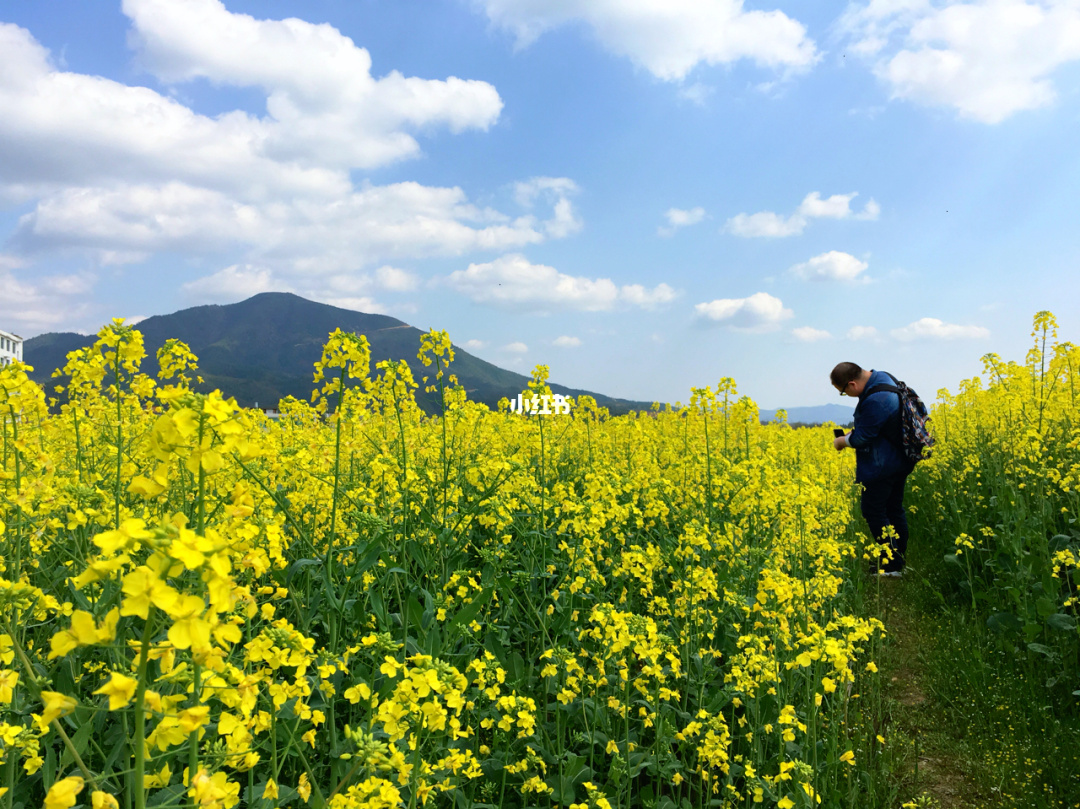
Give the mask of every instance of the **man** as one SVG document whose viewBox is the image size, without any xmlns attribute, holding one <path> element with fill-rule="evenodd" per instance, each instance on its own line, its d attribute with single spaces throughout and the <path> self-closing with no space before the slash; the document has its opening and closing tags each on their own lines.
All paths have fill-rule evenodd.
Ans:
<svg viewBox="0 0 1080 809">
<path fill-rule="evenodd" d="M 880 562 L 872 563 L 871 572 L 893 577 L 900 577 L 904 568 L 908 537 L 908 526 L 903 501 L 906 481 L 913 468 L 902 449 L 900 398 L 895 391 L 873 390 L 880 385 L 895 386 L 895 379 L 884 371 L 866 370 L 852 362 L 841 362 L 831 371 L 830 381 L 840 394 L 859 398 L 859 402 L 855 410 L 853 431 L 834 438 L 834 447 L 839 451 L 851 446 L 856 452 L 856 482 L 862 484 L 861 511 L 876 541 L 881 545 L 887 545 L 892 553 L 884 553 Z M 885 530 L 890 525 L 895 536 L 886 537 Z"/>
</svg>

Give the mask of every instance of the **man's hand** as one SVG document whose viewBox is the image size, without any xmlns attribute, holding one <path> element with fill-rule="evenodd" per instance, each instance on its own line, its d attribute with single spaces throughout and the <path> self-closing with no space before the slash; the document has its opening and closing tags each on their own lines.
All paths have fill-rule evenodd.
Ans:
<svg viewBox="0 0 1080 809">
<path fill-rule="evenodd" d="M 834 447 L 837 451 L 841 451 L 848 446 L 847 441 L 847 435 L 842 435 L 834 438 Z"/>
</svg>

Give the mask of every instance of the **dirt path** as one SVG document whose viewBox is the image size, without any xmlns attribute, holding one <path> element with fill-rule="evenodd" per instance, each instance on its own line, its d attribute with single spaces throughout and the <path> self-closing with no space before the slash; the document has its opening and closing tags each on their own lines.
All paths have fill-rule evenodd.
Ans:
<svg viewBox="0 0 1080 809">
<path fill-rule="evenodd" d="M 964 772 L 966 768 L 959 754 L 961 730 L 949 719 L 949 713 L 933 699 L 923 652 L 935 640 L 928 636 L 933 630 L 932 621 L 920 613 L 909 594 L 914 581 L 900 580 L 882 580 L 880 587 L 880 615 L 885 624 L 889 641 L 882 671 L 888 721 L 887 735 L 893 743 L 907 745 L 901 795 L 930 799 L 919 805 L 944 809 L 983 809 L 992 802 L 992 797 Z"/>
</svg>

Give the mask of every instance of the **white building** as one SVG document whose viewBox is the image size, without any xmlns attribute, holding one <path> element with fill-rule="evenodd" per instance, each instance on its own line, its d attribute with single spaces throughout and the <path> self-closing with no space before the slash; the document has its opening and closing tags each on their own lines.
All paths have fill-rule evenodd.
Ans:
<svg viewBox="0 0 1080 809">
<path fill-rule="evenodd" d="M 15 334 L 0 330 L 0 366 L 10 364 L 15 361 L 23 361 L 23 339 Z"/>
</svg>

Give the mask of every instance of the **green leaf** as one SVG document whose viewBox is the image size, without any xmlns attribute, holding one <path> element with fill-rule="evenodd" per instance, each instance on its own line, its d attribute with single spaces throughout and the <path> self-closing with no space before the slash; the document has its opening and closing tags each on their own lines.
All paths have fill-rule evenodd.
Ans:
<svg viewBox="0 0 1080 809">
<path fill-rule="evenodd" d="M 406 549 L 409 555 L 417 564 L 421 570 L 427 569 L 428 565 L 428 561 L 422 549 L 417 542 L 406 542 Z"/>
<path fill-rule="evenodd" d="M 1069 536 L 1062 534 L 1052 536 L 1048 543 L 1050 551 L 1055 552 L 1065 549 L 1071 544 L 1072 540 Z"/>
<path fill-rule="evenodd" d="M 1041 619 L 1045 620 L 1051 615 L 1055 613 L 1057 606 L 1054 600 L 1044 596 L 1045 597 L 1038 598 L 1036 602 L 1037 613 Z"/>
<path fill-rule="evenodd" d="M 456 633 L 461 626 L 469 626 L 493 595 L 494 590 L 486 587 L 482 592 L 456 614 L 446 626 L 447 635 L 450 636 Z M 492 650 L 494 654 L 498 655 Z"/>
<path fill-rule="evenodd" d="M 408 599 L 407 604 L 407 615 L 409 623 L 413 625 L 418 630 L 422 630 L 422 622 L 424 610 L 420 602 L 417 598 L 415 594 L 411 594 Z"/>
<path fill-rule="evenodd" d="M 584 766 L 583 768 L 576 772 L 572 779 L 575 785 L 579 785 L 587 781 L 591 781 L 595 778 L 595 774 L 593 770 L 587 766 Z"/>
<path fill-rule="evenodd" d="M 491 652 L 503 667 L 505 667 L 506 661 L 506 653 L 504 648 L 496 634 L 489 631 L 484 640 L 484 646 L 487 651 Z"/>
<path fill-rule="evenodd" d="M 555 803 L 564 805 L 568 805 L 575 802 L 576 796 L 574 785 L 570 779 L 566 777 L 559 778 L 556 774 L 547 779 L 546 784 L 553 790 L 551 794 L 551 800 Z"/>
<path fill-rule="evenodd" d="M 382 548 L 381 543 L 372 543 L 372 546 L 368 552 L 356 566 L 351 576 L 358 577 L 371 568 L 378 560 L 382 553 Z"/>
<path fill-rule="evenodd" d="M 188 788 L 182 784 L 176 784 L 154 791 L 147 801 L 147 807 L 164 806 L 170 806 L 180 804 Z"/>
<path fill-rule="evenodd" d="M 1014 614 L 1006 612 L 1000 612 L 992 615 L 987 619 L 987 627 L 992 631 L 1001 633 L 1009 631 L 1020 632 L 1023 628 L 1023 624 Z"/>
<path fill-rule="evenodd" d="M 581 769 L 585 767 L 587 760 L 585 756 L 578 755 L 568 752 L 565 755 L 565 762 L 562 769 L 564 773 L 573 780 L 576 780 L 576 775 Z"/>
<path fill-rule="evenodd" d="M 293 578 L 306 568 L 324 565 L 324 560 L 320 559 L 299 559 L 292 563 L 287 570 L 286 577 L 287 585 L 291 585 Z"/>
<path fill-rule="evenodd" d="M 1062 613 L 1055 613 L 1046 618 L 1046 623 L 1054 629 L 1064 631 L 1075 631 L 1077 627 L 1076 618 L 1070 615 Z"/>
<path fill-rule="evenodd" d="M 123 728 L 119 725 L 115 725 L 102 743 L 107 746 L 111 743 L 112 748 L 104 764 L 100 769 L 100 772 L 108 772 L 113 768 L 114 762 L 118 761 L 121 755 L 128 751 L 128 742 L 126 734 L 123 733 Z"/>
<path fill-rule="evenodd" d="M 525 673 L 525 663 L 524 659 L 520 653 L 515 651 L 510 656 L 507 663 L 507 670 L 512 683 L 518 683 L 522 681 Z"/>
<path fill-rule="evenodd" d="M 56 779 L 57 766 L 54 748 L 50 745 L 46 750 L 43 767 L 42 768 L 43 786 L 46 792 L 51 788 Z"/>
<path fill-rule="evenodd" d="M 381 626 L 385 627 L 388 622 L 385 610 L 385 605 L 381 595 L 377 589 L 371 589 L 369 593 L 372 612 L 379 620 Z"/>
<path fill-rule="evenodd" d="M 1026 641 L 1030 643 L 1041 633 L 1041 626 L 1033 621 L 1027 621 L 1023 627 L 1024 636 Z"/>
<path fill-rule="evenodd" d="M 76 732 L 71 737 L 72 743 L 80 757 L 85 757 L 89 740 L 95 725 L 89 721 L 83 721 Z M 65 745 L 61 758 L 59 768 L 61 772 L 65 771 L 73 763 L 73 757 L 70 750 Z"/>
<path fill-rule="evenodd" d="M 643 770 L 651 764 L 652 760 L 650 756 L 644 751 L 639 750 L 629 754 L 628 759 L 628 774 L 631 778 L 635 777 Z"/>
<path fill-rule="evenodd" d="M 1044 656 L 1049 659 L 1053 659 L 1057 656 L 1054 650 L 1042 644 L 1032 642 L 1027 644 L 1027 648 L 1031 651 Z"/>
</svg>

